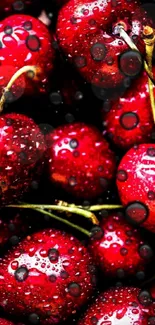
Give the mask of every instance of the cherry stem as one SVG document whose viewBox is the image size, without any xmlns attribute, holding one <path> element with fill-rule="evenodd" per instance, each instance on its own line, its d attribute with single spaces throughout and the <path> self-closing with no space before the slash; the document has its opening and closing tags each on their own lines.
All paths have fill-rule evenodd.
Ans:
<svg viewBox="0 0 155 325">
<path fill-rule="evenodd" d="M 85 209 L 89 211 L 96 211 L 105 210 L 103 209 L 108 210 L 121 209 L 124 207 L 121 205 L 114 205 L 105 204 L 101 205 L 94 205 L 86 207 L 86 208 L 82 206 L 78 206 L 77 207 L 81 209 Z M 64 201 L 59 200 L 61 201 L 56 201 L 57 205 L 60 206 L 71 207 L 75 207 L 77 206 L 75 204 L 70 204 Z"/>
<path fill-rule="evenodd" d="M 151 27 L 147 26 L 146 26 L 143 31 L 144 41 L 146 48 L 147 61 L 148 63 L 149 69 L 152 73 L 152 63 L 153 53 L 155 42 L 155 38 L 154 31 Z M 148 78 L 148 82 L 150 98 L 151 105 L 153 117 L 154 122 L 155 124 L 155 107 L 154 90 L 154 85 L 150 79 L 151 78 Z"/>
<path fill-rule="evenodd" d="M 0 114 L 3 110 L 3 106 L 5 102 L 6 98 L 7 91 L 8 93 L 9 91 L 16 80 L 23 74 L 29 72 L 33 72 L 35 75 L 38 69 L 36 66 L 25 66 L 23 67 L 17 71 L 16 72 L 11 78 L 9 82 L 5 88 L 4 89 L 2 96 L 0 100 Z"/>
<path fill-rule="evenodd" d="M 12 204 L 5 207 L 17 208 L 30 209 L 36 210 L 38 209 L 45 210 L 43 209 L 52 210 L 63 212 L 68 212 L 68 213 L 80 215 L 91 220 L 93 224 L 98 225 L 99 223 L 99 222 L 96 216 L 90 211 L 88 211 L 84 209 L 77 207 L 73 205 L 66 206 L 52 205 L 45 205 L 29 204 L 26 203 L 22 204 Z"/>
<path fill-rule="evenodd" d="M 137 47 L 131 39 L 126 32 L 123 27 L 123 25 L 117 26 L 118 29 L 117 30 L 119 31 L 120 37 L 124 38 L 123 39 L 128 45 L 132 50 L 136 50 L 137 51 L 140 53 L 139 49 Z M 149 67 L 146 61 L 144 59 L 144 68 L 148 76 L 154 85 L 155 85 L 155 81 L 153 76 L 152 71 L 150 71 Z"/>
<path fill-rule="evenodd" d="M 36 207 L 34 210 L 39 212 L 52 218 L 65 224 L 81 232 L 86 235 L 86 236 L 91 237 L 91 232 L 90 232 L 87 230 L 75 224 L 74 224 L 67 220 L 55 215 L 56 214 L 51 213 L 51 212 L 40 209 L 36 209 Z"/>
</svg>

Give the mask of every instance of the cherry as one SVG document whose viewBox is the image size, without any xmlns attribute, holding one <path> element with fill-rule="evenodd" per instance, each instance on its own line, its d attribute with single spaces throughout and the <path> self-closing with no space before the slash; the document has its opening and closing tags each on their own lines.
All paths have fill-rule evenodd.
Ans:
<svg viewBox="0 0 155 325">
<path fill-rule="evenodd" d="M 34 317 L 43 324 L 56 324 L 65 319 L 85 303 L 91 295 L 95 282 L 95 269 L 92 263 L 92 260 L 86 248 L 73 236 L 61 231 L 50 229 L 45 229 L 26 238 L 2 259 L 0 263 L 1 270 L 0 285 L 0 304 L 8 314 L 17 314 L 19 318 L 24 317 L 29 320 Z"/>
<path fill-rule="evenodd" d="M 14 68 L 14 73 L 18 70 L 24 66 L 36 66 L 37 70 L 35 74 L 31 69 L 27 74 L 25 78 L 26 85 L 24 90 L 28 93 L 29 92 L 34 92 L 36 88 L 43 92 L 48 80 L 48 76 L 51 71 L 53 67 L 54 50 L 52 47 L 52 38 L 46 26 L 39 20 L 30 16 L 26 15 L 14 15 L 6 18 L 0 24 L 0 50 L 1 56 L 0 61 L 4 74 L 6 76 L 8 67 L 13 70 Z"/>
<path fill-rule="evenodd" d="M 41 170 L 41 159 L 45 151 L 44 137 L 41 133 L 39 128 L 32 119 L 24 115 L 13 113 L 10 114 L 5 114 L 0 117 L 0 154 L 1 158 L 0 163 L 0 201 L 1 205 L 7 204 L 21 197 L 25 191 L 27 191 L 33 180 L 34 174 L 34 168 L 37 162 L 38 166 L 35 172 L 40 174 Z"/>
<path fill-rule="evenodd" d="M 144 271 L 144 266 L 146 262 L 150 261 L 153 256 L 153 252 L 150 246 L 146 245 L 141 238 L 139 231 L 131 226 L 124 220 L 124 216 L 119 213 L 115 213 L 108 216 L 107 218 L 103 218 L 100 224 L 101 231 L 96 234 L 94 238 L 92 236 L 89 247 L 92 254 L 96 263 L 104 272 L 108 276 L 117 276 L 118 278 L 122 278 L 130 274 L 137 274 L 137 278 L 140 273 Z"/>
<path fill-rule="evenodd" d="M 97 4 L 96 0 L 88 0 L 84 1 L 74 0 L 70 0 L 67 4 L 62 7 L 59 12 L 57 26 L 57 36 L 61 47 L 68 57 L 68 58 L 76 67 L 87 81 L 98 86 L 106 88 L 113 88 L 133 77 L 138 76 L 142 68 L 142 59 L 140 53 L 137 51 L 130 51 L 129 47 L 123 39 L 119 35 L 119 31 L 118 27 L 122 26 L 135 43 L 140 51 L 140 52 L 144 53 L 144 43 L 141 38 L 141 34 L 144 26 L 150 23 L 146 17 L 146 15 L 138 5 L 138 1 L 126 1 L 122 0 L 116 1 L 110 0 L 100 0 Z"/>
<path fill-rule="evenodd" d="M 114 175 L 115 165 L 115 161 L 114 156 L 110 149 L 108 144 L 99 131 L 95 127 L 89 126 L 83 123 L 75 123 L 57 127 L 48 137 L 48 144 L 49 148 L 48 153 L 49 157 L 48 161 L 49 169 L 49 176 L 53 184 L 60 186 L 68 192 L 75 196 L 83 198 L 93 198 L 103 193 L 108 188 L 109 182 Z"/>
<path fill-rule="evenodd" d="M 146 291 L 142 291 L 138 288 L 132 287 L 123 287 L 121 288 L 113 288 L 105 292 L 98 296 L 96 300 L 87 310 L 83 318 L 79 321 L 78 325 L 95 325 L 99 324 L 106 325 L 110 325 L 114 324 L 121 325 L 150 325 L 154 324 L 155 318 L 155 314 L 154 310 L 155 304 L 152 300 L 150 294 Z"/>
<path fill-rule="evenodd" d="M 155 215 L 154 211 L 155 205 L 155 163 L 155 144 L 141 144 L 132 148 L 125 154 L 120 163 L 118 169 L 116 179 L 118 190 L 122 204 L 126 207 L 126 215 L 128 219 L 136 224 L 138 224 L 155 233 Z"/>
<path fill-rule="evenodd" d="M 121 96 L 118 100 L 114 102 L 110 102 L 110 100 L 106 100 L 103 108 L 102 115 L 107 133 L 116 145 L 123 149 L 127 149 L 131 147 L 135 144 L 149 142 L 154 123 L 153 124 L 153 119 L 149 94 L 148 83 L 148 78 L 145 71 L 133 84 L 126 93 Z M 155 94 L 155 87 L 154 89 L 154 96 Z M 105 111 L 108 110 L 108 112 Z"/>
</svg>

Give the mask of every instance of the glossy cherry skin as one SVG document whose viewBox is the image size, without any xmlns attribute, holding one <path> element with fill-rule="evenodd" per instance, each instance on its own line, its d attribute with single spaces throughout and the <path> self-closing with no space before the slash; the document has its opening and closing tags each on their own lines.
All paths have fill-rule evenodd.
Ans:
<svg viewBox="0 0 155 325">
<path fill-rule="evenodd" d="M 119 213 L 115 213 L 101 220 L 100 227 L 102 232 L 100 238 L 92 238 L 89 245 L 89 248 L 96 264 L 102 269 L 107 276 L 112 276 L 122 278 L 130 274 L 135 274 L 144 270 L 144 266 L 147 262 L 151 260 L 153 253 L 152 249 L 147 245 L 145 245 L 140 235 L 139 231 L 128 224 L 125 220 L 124 216 Z"/>
<path fill-rule="evenodd" d="M 125 154 L 120 163 L 118 168 L 116 180 L 118 190 L 122 204 L 126 207 L 126 214 L 129 219 L 135 223 L 141 225 L 150 231 L 155 232 L 155 211 L 154 213 L 155 205 L 155 144 L 139 144 L 141 145 L 132 148 Z"/>
<path fill-rule="evenodd" d="M 124 287 L 120 288 L 116 288 L 108 290 L 97 297 L 96 301 L 88 308 L 83 318 L 79 321 L 78 325 L 92 325 L 96 324 L 96 325 L 100 324 L 105 325 L 150 325 L 154 323 L 151 323 L 155 315 L 154 309 L 155 303 L 150 300 L 147 296 L 145 291 L 141 291 L 139 288 L 131 287 Z"/>
<path fill-rule="evenodd" d="M 92 260 L 86 248 L 73 236 L 57 230 L 50 229 L 46 229 L 28 237 L 24 240 L 13 250 L 2 259 L 0 263 L 1 270 L 0 285 L 0 304 L 8 314 L 17 314 L 19 318 L 23 317 L 29 318 L 32 313 L 37 314 L 42 324 L 56 324 L 65 319 L 74 312 L 86 302 L 92 293 L 95 279 L 95 272 Z M 5 304 L 6 298 L 8 303 Z"/>
<path fill-rule="evenodd" d="M 68 58 L 77 68 L 85 79 L 91 83 L 106 88 L 113 88 L 125 81 L 126 77 L 119 67 L 120 55 L 129 49 L 128 45 L 119 36 L 116 32 L 115 26 L 122 21 L 125 25 L 125 29 L 130 36 L 135 41 L 141 52 L 144 52 L 144 45 L 140 36 L 144 25 L 149 24 L 144 14 L 138 5 L 138 1 L 128 1 L 120 0 L 118 1 L 108 0 L 96 2 L 96 0 L 70 0 L 67 4 L 62 7 L 59 12 L 57 26 L 57 36 L 61 47 L 68 57 Z"/>
<path fill-rule="evenodd" d="M 14 113 L 10 113 L 12 114 L 1 115 L 0 120 L 0 154 L 1 158 L 0 163 L 0 204 L 3 205 L 13 201 L 20 198 L 26 190 L 27 191 L 33 180 L 35 174 L 40 173 L 42 169 L 43 160 L 42 162 L 43 155 L 46 149 L 44 138 L 39 128 L 32 119 L 24 115 Z M 37 165 L 35 172 L 34 168 L 37 163 Z"/>
<path fill-rule="evenodd" d="M 26 82 L 25 91 L 28 92 L 32 92 L 32 88 L 39 87 L 39 90 L 42 91 L 46 85 L 49 73 L 52 71 L 53 66 L 54 50 L 52 47 L 52 37 L 50 33 L 44 24 L 39 20 L 35 18 L 28 15 L 12 15 L 1 21 L 0 26 L 0 42 L 1 46 L 0 51 L 0 61 L 1 67 L 13 67 L 16 72 L 18 70 L 24 66 L 31 65 L 35 65 L 38 69 L 36 75 L 29 78 L 25 75 Z"/>
<path fill-rule="evenodd" d="M 144 143 L 148 142 L 151 138 L 151 133 L 154 125 L 152 112 L 149 93 L 148 84 L 148 78 L 145 71 L 133 84 L 125 94 L 120 97 L 116 102 L 110 103 L 110 101 L 106 101 L 102 112 L 102 116 L 106 130 L 106 132 L 110 137 L 113 142 L 118 146 L 123 149 L 128 149 L 135 144 Z M 105 109 L 109 106 L 110 109 L 106 114 Z M 155 94 L 155 87 L 154 89 L 154 96 Z"/>
<path fill-rule="evenodd" d="M 89 126 L 83 123 L 75 123 L 71 124 L 65 125 L 56 129 L 50 134 L 48 146 L 50 147 L 48 151 L 49 160 L 48 158 L 49 174 L 50 180 L 55 184 L 60 186 L 68 192 L 77 197 L 86 198 L 93 198 L 103 193 L 107 189 L 109 182 L 114 175 L 115 167 L 115 160 L 114 155 L 109 148 L 109 145 L 98 130 L 95 127 Z"/>
</svg>

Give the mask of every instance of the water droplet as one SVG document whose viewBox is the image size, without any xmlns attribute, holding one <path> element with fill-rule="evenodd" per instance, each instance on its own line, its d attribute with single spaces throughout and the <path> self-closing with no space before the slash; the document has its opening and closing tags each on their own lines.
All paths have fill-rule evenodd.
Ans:
<svg viewBox="0 0 155 325">
<path fill-rule="evenodd" d="M 64 270 L 60 272 L 60 277 L 63 279 L 67 279 L 69 276 L 69 274 L 65 271 Z"/>
<path fill-rule="evenodd" d="M 108 186 L 108 180 L 106 178 L 102 177 L 100 177 L 99 182 L 100 180 L 100 184 L 104 189 L 105 190 L 106 190 Z"/>
<path fill-rule="evenodd" d="M 127 112 L 123 114 L 120 117 L 120 123 L 123 128 L 127 130 L 131 130 L 137 127 L 137 126 L 139 122 L 139 118 L 137 114 L 133 112 Z"/>
<path fill-rule="evenodd" d="M 117 180 L 118 180 L 122 182 L 126 181 L 128 177 L 127 172 L 124 170 L 118 170 L 117 175 L 116 174 Z"/>
<path fill-rule="evenodd" d="M 139 281 L 140 279 L 140 281 L 145 279 L 145 273 L 142 271 L 140 271 L 136 273 L 136 276 Z"/>
<path fill-rule="evenodd" d="M 94 226 L 91 230 L 91 238 L 97 240 L 101 239 L 104 235 L 104 233 L 101 227 L 97 226 Z"/>
<path fill-rule="evenodd" d="M 122 248 L 121 247 L 120 252 L 122 256 L 126 256 L 128 254 L 128 250 L 126 248 Z"/>
<path fill-rule="evenodd" d="M 144 290 L 145 291 L 141 291 L 138 297 L 139 302 L 144 306 L 146 307 L 150 305 L 152 302 L 152 300 L 149 292 Z"/>
<path fill-rule="evenodd" d="M 76 149 L 78 146 L 78 141 L 76 139 L 72 139 L 69 143 L 69 144 L 72 149 Z"/>
<path fill-rule="evenodd" d="M 81 294 L 81 288 L 79 284 L 75 282 L 71 282 L 68 286 L 68 291 L 71 296 L 75 297 L 79 297 Z"/>
<path fill-rule="evenodd" d="M 71 176 L 68 181 L 70 186 L 74 186 L 73 187 L 77 185 L 77 182 L 75 177 L 73 176 Z"/>
<path fill-rule="evenodd" d="M 51 262 L 57 262 L 59 257 L 59 251 L 57 249 L 53 248 L 51 249 L 49 249 L 48 253 L 48 257 Z"/>
<path fill-rule="evenodd" d="M 49 280 L 54 283 L 57 279 L 55 275 L 53 275 L 53 274 L 49 276 Z"/>
<path fill-rule="evenodd" d="M 155 157 L 155 148 L 153 147 L 151 147 L 147 149 L 147 155 L 151 157 Z"/>
<path fill-rule="evenodd" d="M 139 52 L 135 50 L 127 50 L 127 51 L 122 53 L 119 58 L 119 68 L 124 75 L 127 76 L 131 77 L 135 77 L 139 75 L 143 68 L 143 60 L 141 55 L 140 52 Z"/>
<path fill-rule="evenodd" d="M 8 35 L 11 35 L 13 32 L 13 30 L 11 26 L 6 26 L 4 29 L 4 33 Z"/>
<path fill-rule="evenodd" d="M 21 282 L 25 281 L 28 276 L 29 273 L 27 268 L 25 267 L 19 267 L 15 272 L 14 274 L 17 281 Z"/>
<path fill-rule="evenodd" d="M 145 244 L 143 245 L 139 248 L 139 254 L 142 258 L 146 260 L 150 260 L 153 256 L 154 255 L 153 252 L 152 248 L 148 245 Z"/>
<path fill-rule="evenodd" d="M 155 325 L 155 317 L 153 316 L 151 317 L 149 317 L 148 320 L 148 325 Z"/>
<path fill-rule="evenodd" d="M 18 0 L 14 2 L 13 5 L 13 9 L 16 11 L 22 11 L 24 8 L 24 4 L 22 0 Z"/>
<path fill-rule="evenodd" d="M 26 39 L 26 45 L 29 50 L 33 52 L 39 51 L 39 50 L 41 46 L 39 38 L 35 35 L 29 35 Z"/>
<path fill-rule="evenodd" d="M 95 43 L 91 48 L 90 50 L 91 54 L 91 55 L 94 61 L 103 61 L 106 55 L 107 51 L 105 45 L 101 43 Z"/>
<path fill-rule="evenodd" d="M 148 217 L 148 210 L 146 206 L 142 203 L 137 201 L 138 202 L 133 202 L 128 205 L 125 210 L 126 217 L 128 218 L 130 222 L 137 224 L 140 224 L 144 222 Z"/>
<path fill-rule="evenodd" d="M 49 97 L 52 104 L 59 105 L 61 104 L 62 100 L 61 94 L 57 92 L 52 92 Z"/>
<path fill-rule="evenodd" d="M 148 191 L 147 195 L 149 200 L 155 200 L 155 192 L 151 191 Z"/>
<path fill-rule="evenodd" d="M 86 66 L 87 62 L 85 57 L 81 56 L 76 56 L 73 58 L 75 66 L 78 68 L 82 68 Z"/>
<path fill-rule="evenodd" d="M 31 30 L 32 29 L 32 25 L 31 21 L 25 21 L 23 25 L 24 29 L 27 30 Z"/>
<path fill-rule="evenodd" d="M 28 321 L 29 319 L 29 322 L 35 325 L 39 324 L 40 320 L 39 316 L 35 313 L 31 313 L 29 316 Z"/>
<path fill-rule="evenodd" d="M 92 317 L 91 318 L 91 324 L 93 325 L 97 325 L 98 321 L 98 319 L 94 316 Z"/>
</svg>

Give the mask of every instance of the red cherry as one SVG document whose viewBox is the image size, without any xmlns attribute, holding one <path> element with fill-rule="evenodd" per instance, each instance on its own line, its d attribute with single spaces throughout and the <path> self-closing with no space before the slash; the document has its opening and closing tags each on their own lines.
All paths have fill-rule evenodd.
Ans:
<svg viewBox="0 0 155 325">
<path fill-rule="evenodd" d="M 28 73 L 29 77 L 30 78 L 26 77 L 26 92 L 32 92 L 32 87 L 40 87 L 40 92 L 46 84 L 48 76 L 52 69 L 53 65 L 54 50 L 52 47 L 52 38 L 48 30 L 44 24 L 39 20 L 30 16 L 26 15 L 14 15 L 6 18 L 0 24 L 0 45 L 1 59 L 0 57 L 1 69 L 5 66 L 9 66 L 16 71 L 24 66 L 35 65 L 38 69 L 37 75 L 32 74 Z"/>
<path fill-rule="evenodd" d="M 149 230 L 155 232 L 155 168 L 155 144 L 141 144 L 138 146 L 134 147 L 127 152 L 122 159 L 119 165 L 117 173 L 117 184 L 118 190 L 122 204 L 126 207 L 126 214 L 128 218 L 136 224 L 140 224 Z"/>
<path fill-rule="evenodd" d="M 72 236 L 60 231 L 51 229 L 49 229 L 36 233 L 24 240 L 13 250 L 1 260 L 0 266 L 1 270 L 0 283 L 0 304 L 8 314 L 13 314 L 30 319 L 34 316 L 39 319 L 42 324 L 56 324 L 65 319 L 85 303 L 92 293 L 95 279 L 95 272 L 91 257 L 84 246 L 77 239 Z"/>
<path fill-rule="evenodd" d="M 110 149 L 108 144 L 99 131 L 94 127 L 86 125 L 83 123 L 76 123 L 59 127 L 50 134 L 49 145 L 50 147 L 48 152 L 49 156 L 49 170 L 50 180 L 55 184 L 60 186 L 73 195 L 83 198 L 90 198 L 95 197 L 103 193 L 107 188 L 111 179 L 114 175 L 115 165 L 115 161 L 114 156 Z"/>
<path fill-rule="evenodd" d="M 137 277 L 139 277 L 139 273 L 144 271 L 144 266 L 146 262 L 150 261 L 153 255 L 152 249 L 142 241 L 139 231 L 131 226 L 125 221 L 123 216 L 119 214 L 113 214 L 105 218 L 103 218 L 100 224 L 100 229 L 91 240 L 89 247 L 95 261 L 106 274 L 112 276 L 117 276 L 118 278 L 122 278 L 129 274 L 133 274 L 137 273 Z"/>
<path fill-rule="evenodd" d="M 40 161 L 45 151 L 45 147 L 44 138 L 39 128 L 32 119 L 26 116 L 14 113 L 3 115 L 0 118 L 0 154 L 1 158 L 0 163 L 0 200 L 1 204 L 7 204 L 12 201 L 21 197 L 31 184 L 33 179 L 34 169 L 35 164 Z M 41 168 L 41 163 L 37 169 L 38 173 Z"/>
<path fill-rule="evenodd" d="M 114 288 L 107 291 L 98 296 L 95 302 L 89 307 L 84 316 L 78 324 L 79 325 L 96 325 L 100 324 L 105 325 L 149 325 L 154 324 L 155 318 L 155 311 L 154 313 L 155 303 L 151 301 L 151 297 L 147 291 L 142 291 L 138 288 L 130 287 L 124 287 L 120 288 Z"/>
<path fill-rule="evenodd" d="M 151 133 L 154 124 L 153 119 L 148 86 L 148 78 L 145 72 L 137 79 L 128 91 L 115 102 L 111 104 L 110 101 L 106 101 L 104 106 L 102 115 L 105 123 L 106 131 L 109 135 L 114 143 L 120 147 L 126 149 L 131 147 L 137 143 L 144 143 L 149 141 L 151 137 Z M 110 109 L 106 114 L 105 110 L 110 108 Z M 154 96 L 155 94 L 155 88 L 154 90 Z"/>
<path fill-rule="evenodd" d="M 139 73 L 141 69 L 140 56 L 137 52 L 129 50 L 128 46 L 123 39 L 119 37 L 116 26 L 121 23 L 126 31 L 143 53 L 144 49 L 144 44 L 140 36 L 143 29 L 143 25 L 149 24 L 144 13 L 140 8 L 137 1 L 128 1 L 120 0 L 118 1 L 108 0 L 96 2 L 96 0 L 87 0 L 83 1 L 75 0 L 71 0 L 59 10 L 57 29 L 57 36 L 61 47 L 67 55 L 69 60 L 74 63 L 77 68 L 86 79 L 89 82 L 102 87 L 108 88 L 112 88 L 117 86 L 130 77 L 133 77 Z"/>
</svg>

